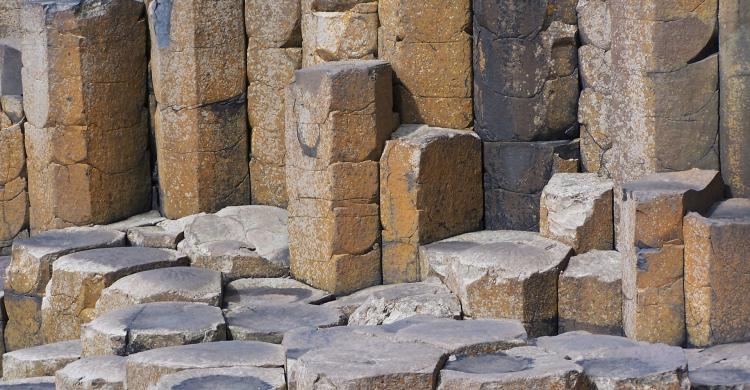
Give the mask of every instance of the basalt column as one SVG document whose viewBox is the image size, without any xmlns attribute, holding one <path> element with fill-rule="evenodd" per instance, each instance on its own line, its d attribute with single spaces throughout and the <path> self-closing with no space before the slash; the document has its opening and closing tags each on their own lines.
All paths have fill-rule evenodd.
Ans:
<svg viewBox="0 0 750 390">
<path fill-rule="evenodd" d="M 147 8 L 151 37 L 151 67 L 154 92 L 157 103 L 154 120 L 162 210 L 163 216 L 174 219 L 201 212 L 214 212 L 227 206 L 249 204 L 248 143 L 247 129 L 245 39 L 243 4 L 242 0 L 152 0 Z"/>
<path fill-rule="evenodd" d="M 377 58 L 378 42 L 378 0 L 302 0 L 303 66 L 307 67 L 324 62 L 347 60 L 371 60 Z"/>
<path fill-rule="evenodd" d="M 293 77 L 294 71 L 300 68 L 302 63 L 302 48 L 300 0 L 245 0 L 245 25 L 248 38 L 247 70 L 248 80 L 248 113 L 251 130 L 250 176 L 252 203 L 283 207 L 287 206 L 286 181 L 284 169 L 285 160 L 284 133 L 284 90 Z"/>
<path fill-rule="evenodd" d="M 91 0 L 23 2 L 22 23 L 25 29 L 22 47 L 24 106 L 27 122 L 24 127 L 29 186 L 31 230 L 38 231 L 76 225 L 103 224 L 122 219 L 148 209 L 150 197 L 148 144 L 148 114 L 146 108 L 146 26 L 142 2 L 134 0 L 116 0 L 105 2 Z"/>
<path fill-rule="evenodd" d="M 397 125 L 393 114 L 392 73 L 390 66 L 385 61 L 344 61 L 322 64 L 296 71 L 294 81 L 286 90 L 286 144 L 287 158 L 286 169 L 289 198 L 289 212 L 288 227 L 292 273 L 298 280 L 339 295 L 381 283 L 381 261 L 379 207 L 379 161 L 386 140 Z"/>
</svg>

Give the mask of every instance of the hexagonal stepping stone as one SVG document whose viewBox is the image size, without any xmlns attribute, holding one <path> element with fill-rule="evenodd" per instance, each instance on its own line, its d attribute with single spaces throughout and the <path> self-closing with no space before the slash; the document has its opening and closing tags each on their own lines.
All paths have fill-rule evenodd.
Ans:
<svg viewBox="0 0 750 390">
<path fill-rule="evenodd" d="M 290 278 L 247 278 L 235 280 L 229 283 L 225 286 L 224 306 L 229 309 L 259 302 L 282 304 L 293 303 L 297 303 L 320 304 L 334 299 L 333 295 L 325 291 L 313 288 L 303 283 Z"/>
<path fill-rule="evenodd" d="M 581 360 L 587 357 L 605 353 L 610 349 L 638 347 L 639 342 L 623 337 L 608 335 L 597 335 L 584 331 L 574 331 L 556 336 L 548 337 L 541 337 L 534 340 L 534 344 L 544 349 L 549 352 L 556 353 L 573 360 Z"/>
<path fill-rule="evenodd" d="M 125 358 L 120 356 L 98 356 L 94 357 L 84 358 L 69 364 L 55 373 L 55 382 L 58 389 L 67 390 L 124 389 L 125 369 Z"/>
<path fill-rule="evenodd" d="M 226 341 L 222 342 L 206 343 L 156 349 L 129 356 L 126 365 L 126 388 L 130 390 L 146 390 L 155 385 L 163 376 L 190 369 L 234 367 L 243 368 L 251 367 L 270 368 L 280 368 L 284 366 L 285 356 L 285 349 L 281 346 L 273 344 L 251 341 Z"/>
<path fill-rule="evenodd" d="M 222 280 L 219 272 L 202 268 L 190 267 L 172 267 L 141 272 L 122 278 L 103 291 L 96 305 L 97 315 L 102 315 L 111 311 L 133 305 L 145 303 L 170 301 L 203 303 L 214 306 L 222 305 Z"/>
<path fill-rule="evenodd" d="M 420 247 L 420 259 L 424 269 L 430 268 L 430 273 L 439 276 L 451 290 L 459 296 L 464 314 L 473 318 L 508 318 L 522 321 L 530 337 L 555 334 L 557 329 L 557 297 L 558 275 L 565 268 L 572 251 L 569 246 L 543 237 L 537 233 L 517 231 L 481 231 L 458 236 Z"/>
<path fill-rule="evenodd" d="M 84 356 L 111 355 L 123 356 L 156 348 L 180 345 L 226 340 L 226 326 L 220 309 L 205 304 L 176 302 L 159 302 L 131 306 L 112 311 L 83 326 L 81 336 Z"/>
<path fill-rule="evenodd" d="M 485 388 L 500 389 L 570 389 L 585 388 L 585 380 L 582 374 L 582 368 L 577 364 L 552 353 L 548 353 L 539 348 L 533 347 L 519 347 L 504 352 L 482 355 L 460 357 L 454 361 L 449 361 L 440 373 L 440 384 L 437 389 L 446 390 L 456 390 Z"/>
<path fill-rule="evenodd" d="M 375 286 L 357 292 L 328 303 L 324 306 L 340 308 L 349 318 L 348 325 L 376 325 L 392 323 L 402 319 L 421 314 L 446 318 L 461 318 L 461 306 L 457 297 L 440 282 L 434 281 Z"/>
<path fill-rule="evenodd" d="M 225 312 L 225 316 L 229 333 L 230 339 L 235 340 L 252 340 L 273 343 L 281 343 L 285 333 L 293 329 L 310 326 L 320 328 L 326 328 L 345 324 L 346 318 L 340 310 L 333 308 L 300 303 L 290 304 L 262 303 L 240 307 Z"/>
<path fill-rule="evenodd" d="M 122 277 L 143 271 L 189 264 L 189 259 L 173 250 L 149 248 L 123 247 L 88 250 L 67 255 L 54 262 L 52 275 L 42 307 L 42 331 L 47 342 L 75 339 L 80 338 L 80 325 L 89 322 L 95 318 L 95 305 L 103 290 Z"/>
<path fill-rule="evenodd" d="M 693 389 L 739 389 L 750 388 L 750 343 L 738 343 L 715 346 L 696 353 L 688 353 L 689 365 L 689 378 Z"/>
<path fill-rule="evenodd" d="M 0 381 L 0 390 L 55 390 L 55 378 L 52 376 L 47 376 L 43 377 L 38 377 L 14 380 Z"/>
<path fill-rule="evenodd" d="M 107 228 L 105 229 L 115 230 L 127 233 L 131 229 L 139 227 L 152 226 L 164 221 L 165 219 L 158 210 L 151 210 L 151 211 L 133 216 L 124 220 L 106 225 L 98 225 L 97 227 Z"/>
<path fill-rule="evenodd" d="M 185 239 L 179 244 L 179 248 L 190 256 L 193 266 L 208 268 L 221 272 L 227 280 L 233 280 L 250 277 L 279 277 L 287 275 L 289 271 L 289 254 L 286 210 L 274 207 L 253 205 L 228 207 L 212 215 L 200 216 L 185 228 Z"/>
<path fill-rule="evenodd" d="M 35 347 L 23 349 L 7 353 L 3 355 L 3 379 L 17 379 L 48 376 L 54 375 L 57 370 L 76 360 L 80 359 L 81 355 L 81 342 L 76 340 L 43 345 Z"/>
<path fill-rule="evenodd" d="M 184 237 L 184 231 L 186 226 L 194 221 L 198 216 L 205 215 L 205 213 L 201 213 L 174 220 L 165 219 L 154 226 L 147 226 L 133 227 L 127 230 L 127 235 L 128 241 L 131 246 L 176 249 L 178 244 Z"/>
<path fill-rule="evenodd" d="M 262 390 L 287 390 L 284 370 L 280 368 L 260 368 L 244 367 L 242 368 L 219 368 L 187 370 L 163 376 L 156 385 L 156 390 L 214 389 L 231 390 L 257 389 Z"/>
</svg>

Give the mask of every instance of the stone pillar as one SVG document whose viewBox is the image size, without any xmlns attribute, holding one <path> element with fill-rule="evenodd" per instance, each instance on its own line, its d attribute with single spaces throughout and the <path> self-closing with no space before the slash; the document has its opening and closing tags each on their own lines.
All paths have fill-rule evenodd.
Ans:
<svg viewBox="0 0 750 390">
<path fill-rule="evenodd" d="M 143 18 L 143 3 L 135 0 L 119 0 L 103 3 L 91 0 L 24 2 L 22 20 L 25 30 L 22 48 L 24 105 L 27 122 L 25 129 L 30 206 L 30 224 L 33 232 L 76 225 L 103 224 L 123 219 L 148 209 L 150 204 L 148 137 L 148 114 L 146 110 L 146 24 Z"/>
<path fill-rule="evenodd" d="M 624 256 L 623 279 L 623 324 L 625 335 L 637 340 L 682 346 L 686 339 L 685 326 L 684 261 L 683 218 L 686 213 L 693 211 L 703 213 L 723 197 L 723 184 L 718 172 L 693 169 L 688 171 L 652 174 L 623 185 L 623 200 L 620 207 L 620 228 L 618 232 L 617 250 Z"/>
<path fill-rule="evenodd" d="M 303 66 L 307 67 L 324 62 L 347 60 L 371 60 L 377 58 L 378 42 L 378 0 L 301 0 L 302 8 Z"/>
<path fill-rule="evenodd" d="M 300 0 L 245 0 L 245 26 L 248 38 L 247 71 L 248 81 L 248 114 L 251 131 L 250 176 L 252 203 L 282 207 L 286 207 L 288 202 L 286 190 L 284 132 L 284 90 L 293 77 L 295 70 L 301 68 L 302 60 L 302 48 Z"/>
<path fill-rule="evenodd" d="M 215 212 L 227 206 L 249 204 L 248 144 L 247 129 L 245 39 L 242 0 L 220 0 L 208 2 L 197 0 L 151 0 L 147 10 L 151 36 L 151 65 L 153 84 L 157 107 L 154 116 L 162 212 L 167 218 L 174 219 L 201 212 Z"/>
<path fill-rule="evenodd" d="M 286 142 L 287 160 L 286 169 L 289 198 L 289 217 L 288 221 L 291 270 L 295 278 L 315 287 L 341 295 L 381 283 L 381 263 L 379 205 L 379 160 L 386 140 L 394 129 L 396 123 L 393 111 L 392 70 L 385 61 L 344 61 L 324 64 L 296 71 L 294 81 L 286 90 Z"/>
<path fill-rule="evenodd" d="M 378 31 L 379 58 L 390 62 L 394 70 L 396 106 L 403 123 L 427 124 L 433 126 L 461 129 L 470 128 L 474 120 L 472 102 L 471 0 L 379 0 L 378 7 L 381 26 Z"/>
<path fill-rule="evenodd" d="M 720 118 L 721 172 L 729 190 L 729 197 L 750 197 L 750 3 L 744 0 L 721 0 L 719 12 L 720 70 L 721 113 Z"/>
<path fill-rule="evenodd" d="M 419 281 L 422 275 L 418 259 L 419 246 L 460 234 L 480 230 L 483 213 L 483 204 L 481 162 L 481 140 L 472 132 L 429 127 L 425 125 L 402 125 L 387 143 L 380 161 L 380 193 L 381 205 L 380 214 L 383 227 L 383 283 L 402 283 Z"/>
</svg>

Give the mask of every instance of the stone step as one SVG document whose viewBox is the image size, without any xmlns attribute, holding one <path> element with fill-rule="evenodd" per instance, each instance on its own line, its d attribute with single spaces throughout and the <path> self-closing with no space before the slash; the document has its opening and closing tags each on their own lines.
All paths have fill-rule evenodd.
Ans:
<svg viewBox="0 0 750 390">
<path fill-rule="evenodd" d="M 81 337 L 84 356 L 116 355 L 123 356 L 162 347 L 226 340 L 226 325 L 220 309 L 216 307 L 197 303 L 167 302 L 158 302 L 130 306 L 109 312 L 82 326 Z"/>
<path fill-rule="evenodd" d="M 67 365 L 55 373 L 55 382 L 57 390 L 84 390 L 107 389 L 113 390 L 124 389 L 125 369 L 125 358 L 120 356 L 98 356 L 94 357 L 83 358 Z"/>
<path fill-rule="evenodd" d="M 218 368 L 186 370 L 163 376 L 158 382 L 154 389 L 159 390 L 206 389 L 238 390 L 245 389 L 280 390 L 287 390 L 285 374 L 283 368 L 260 368 L 244 367 L 242 368 Z"/>
<path fill-rule="evenodd" d="M 47 376 L 53 376 L 56 371 L 64 367 L 68 364 L 81 358 L 81 342 L 76 340 L 43 345 L 9 352 L 4 354 L 2 358 L 3 379 L 8 380 Z"/>
<path fill-rule="evenodd" d="M 229 339 L 235 340 L 259 341 L 280 344 L 286 333 L 294 329 L 302 327 L 309 327 L 326 328 L 346 324 L 346 318 L 341 311 L 334 308 L 306 304 L 302 303 L 288 304 L 264 303 L 261 302 L 229 310 L 224 313 L 228 330 Z"/>
<path fill-rule="evenodd" d="M 689 377 L 692 387 L 698 389 L 742 389 L 750 386 L 750 343 L 740 343 L 715 346 L 698 352 L 690 350 L 688 354 L 689 368 Z"/>
<path fill-rule="evenodd" d="M 226 285 L 224 295 L 224 307 L 228 309 L 245 306 L 257 302 L 262 302 L 280 304 L 298 303 L 317 304 L 321 304 L 334 299 L 333 295 L 325 291 L 313 288 L 305 284 L 290 278 L 246 278 L 236 280 L 231 282 Z"/>
<path fill-rule="evenodd" d="M 205 215 L 205 213 L 199 213 L 173 220 L 167 219 L 157 223 L 153 226 L 131 227 L 127 232 L 128 241 L 131 246 L 176 249 L 179 242 L 184 239 L 184 231 L 186 226 L 194 221 L 198 216 Z"/>
<path fill-rule="evenodd" d="M 135 215 L 124 220 L 106 225 L 99 225 L 94 227 L 98 227 L 111 230 L 116 230 L 125 233 L 134 228 L 142 227 L 153 226 L 165 220 L 165 219 L 158 210 L 152 210 L 145 213 Z"/>
<path fill-rule="evenodd" d="M 53 376 L 46 376 L 44 377 L 38 377 L 13 380 L 6 380 L 0 381 L 0 390 L 56 390 L 55 379 Z"/>
</svg>

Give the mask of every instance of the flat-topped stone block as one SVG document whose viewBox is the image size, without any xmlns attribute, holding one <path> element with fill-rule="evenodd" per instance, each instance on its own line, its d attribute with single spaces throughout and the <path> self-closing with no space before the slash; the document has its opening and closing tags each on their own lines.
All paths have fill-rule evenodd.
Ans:
<svg viewBox="0 0 750 390">
<path fill-rule="evenodd" d="M 371 60 L 376 58 L 378 53 L 378 2 L 369 0 L 361 0 L 338 2 L 320 2 L 305 0 L 302 4 L 303 66 L 308 67 L 325 62 L 347 60 Z"/>
<path fill-rule="evenodd" d="M 623 258 L 619 252 L 594 250 L 584 254 L 572 257 L 569 262 L 567 269 L 560 275 L 558 289 L 559 333 L 580 330 L 603 334 L 622 335 L 622 274 Z"/>
<path fill-rule="evenodd" d="M 140 227 L 153 226 L 165 220 L 165 219 L 158 210 L 151 210 L 151 211 L 133 216 L 121 221 L 105 225 L 95 226 L 98 227 L 113 230 L 117 230 L 126 233 L 131 229 Z"/>
<path fill-rule="evenodd" d="M 9 352 L 4 354 L 2 359 L 3 379 L 7 380 L 47 376 L 52 376 L 58 370 L 70 363 L 81 358 L 81 342 L 76 340 L 43 345 Z"/>
<path fill-rule="evenodd" d="M 188 265 L 189 259 L 173 250 L 149 248 L 122 247 L 96 249 L 69 254 L 58 259 L 52 266 L 52 276 L 46 291 L 42 307 L 42 331 L 46 343 L 80 338 L 80 325 L 95 319 L 95 306 L 103 290 L 122 277 L 144 271 L 161 268 Z"/>
<path fill-rule="evenodd" d="M 56 389 L 54 380 L 56 379 L 52 376 L 47 376 L 43 377 L 39 377 L 23 379 L 9 380 L 0 381 L 0 389 L 5 390 L 54 390 Z"/>
<path fill-rule="evenodd" d="M 141 272 L 122 278 L 102 291 L 101 295 L 96 304 L 96 312 L 97 316 L 132 305 L 166 301 L 203 303 L 213 306 L 221 306 L 222 298 L 222 282 L 220 273 L 216 271 L 193 267 L 171 267 Z"/>
<path fill-rule="evenodd" d="M 420 247 L 420 258 L 424 269 L 437 276 L 459 297 L 464 315 L 474 318 L 507 318 L 520 320 L 531 337 L 553 334 L 557 331 L 557 290 L 559 273 L 565 268 L 572 251 L 567 245 L 543 237 L 537 233 L 516 231 L 481 231 L 461 235 Z"/>
<path fill-rule="evenodd" d="M 81 359 L 69 364 L 55 373 L 55 382 L 57 389 L 64 390 L 124 390 L 125 368 L 125 358 L 120 356 L 99 356 Z"/>
<path fill-rule="evenodd" d="M 740 389 L 750 386 L 750 362 L 747 358 L 750 354 L 750 343 L 737 343 L 720 345 L 703 350 L 688 350 L 689 370 L 689 377 L 692 388 L 699 389 Z"/>
<path fill-rule="evenodd" d="M 205 213 L 199 213 L 173 220 L 167 219 L 157 223 L 155 226 L 149 226 L 135 227 L 128 229 L 127 234 L 128 241 L 131 246 L 150 247 L 159 248 L 176 249 L 179 242 L 184 239 L 184 231 L 187 225 L 191 223 L 199 216 L 205 215 Z"/>
<path fill-rule="evenodd" d="M 242 368 L 252 367 L 263 368 L 280 368 L 284 366 L 285 354 L 285 348 L 273 344 L 251 341 L 227 341 L 161 348 L 139 353 L 128 357 L 126 365 L 126 388 L 133 390 L 146 390 L 156 385 L 163 376 L 181 371 L 193 369 L 233 367 Z"/>
<path fill-rule="evenodd" d="M 155 390 L 172 390 L 204 388 L 231 389 L 287 390 L 287 386 L 283 368 L 257 368 L 245 367 L 243 368 L 216 368 L 187 370 L 163 376 L 156 385 Z"/>
<path fill-rule="evenodd" d="M 346 318 L 341 311 L 334 308 L 298 303 L 283 304 L 273 303 L 268 303 L 260 302 L 228 310 L 224 313 L 228 329 L 230 340 L 240 340 L 259 341 L 280 344 L 287 332 L 293 329 L 303 327 L 327 328 L 346 324 Z"/>
<path fill-rule="evenodd" d="M 290 278 L 248 278 L 232 281 L 226 285 L 224 293 L 224 307 L 228 309 L 245 306 L 259 302 L 279 304 L 297 303 L 320 304 L 334 299 L 333 295 L 325 291 L 313 288 L 305 284 Z"/>
</svg>

